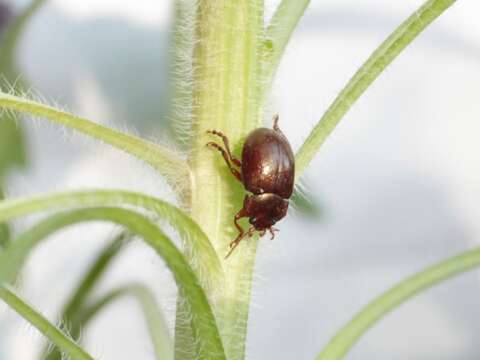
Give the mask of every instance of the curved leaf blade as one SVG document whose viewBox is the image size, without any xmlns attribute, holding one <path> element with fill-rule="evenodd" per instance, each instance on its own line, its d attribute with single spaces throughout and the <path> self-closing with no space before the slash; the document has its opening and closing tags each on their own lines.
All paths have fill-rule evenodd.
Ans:
<svg viewBox="0 0 480 360">
<path fill-rule="evenodd" d="M 7 274 L 3 272 L 10 267 L 3 267 L 4 262 L 22 263 L 31 250 L 43 239 L 54 231 L 77 223 L 91 221 L 109 221 L 123 226 L 131 232 L 138 235 L 162 257 L 174 276 L 177 285 L 191 311 L 191 324 L 194 331 L 198 359 L 215 359 L 222 360 L 226 359 L 222 342 L 217 326 L 215 318 L 207 298 L 194 272 L 181 253 L 167 236 L 154 224 L 146 217 L 130 210 L 119 208 L 96 207 L 98 208 L 85 208 L 55 215 L 46 219 L 20 237 L 4 252 L 0 254 L 0 281 L 4 279 Z"/>
<path fill-rule="evenodd" d="M 119 190 L 86 190 L 75 192 L 67 192 L 28 198 L 12 199 L 0 202 L 0 222 L 9 220 L 37 212 L 43 211 L 85 206 L 101 206 L 132 205 L 155 213 L 161 219 L 167 220 L 179 233 L 185 244 L 186 257 L 193 260 L 192 265 L 208 292 L 211 288 L 219 289 L 224 280 L 223 270 L 219 259 L 208 238 L 196 222 L 182 211 L 174 206 L 157 198 L 134 192 Z"/>
<path fill-rule="evenodd" d="M 170 186 L 181 194 L 188 192 L 189 186 L 189 169 L 186 161 L 179 156 L 176 152 L 167 148 L 132 135 L 120 132 L 47 105 L 42 104 L 38 102 L 13 95 L 0 92 L 0 108 L 27 113 L 42 118 L 46 119 L 53 123 L 64 126 L 101 141 L 132 155 L 142 160 L 151 166 L 164 176 Z"/>
<path fill-rule="evenodd" d="M 95 360 L 87 353 L 59 329 L 51 323 L 44 317 L 5 286 L 0 286 L 0 297 L 8 306 L 14 310 L 37 329 L 51 341 L 74 360 Z"/>
<path fill-rule="evenodd" d="M 428 0 L 396 29 L 372 54 L 368 59 L 350 80 L 322 117 L 299 150 L 296 155 L 296 180 L 300 177 L 319 149 L 343 117 L 355 102 L 397 56 L 429 25 L 457 0 Z"/>
<path fill-rule="evenodd" d="M 443 281 L 467 271 L 474 269 L 480 266 L 480 249 L 475 249 L 453 257 L 443 261 L 424 270 L 412 276 L 401 282 L 377 298 L 368 305 L 360 312 L 334 336 L 321 353 L 315 360 L 337 360 L 342 359 L 364 333 L 385 315 L 392 310 L 396 308 L 401 304 L 419 293 Z"/>
</svg>

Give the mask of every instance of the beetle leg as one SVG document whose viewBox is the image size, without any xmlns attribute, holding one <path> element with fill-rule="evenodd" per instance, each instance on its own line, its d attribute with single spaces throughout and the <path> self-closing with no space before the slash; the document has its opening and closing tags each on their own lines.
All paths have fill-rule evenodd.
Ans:
<svg viewBox="0 0 480 360">
<path fill-rule="evenodd" d="M 262 237 L 265 235 L 266 231 L 266 229 L 264 229 L 259 232 L 259 236 Z"/>
<path fill-rule="evenodd" d="M 238 159 L 233 156 L 230 150 L 229 141 L 227 136 L 221 132 L 216 130 L 209 130 L 206 132 L 221 137 L 225 147 L 226 152 L 230 161 L 234 164 L 239 167 L 241 167 L 241 163 Z"/>
<path fill-rule="evenodd" d="M 272 241 L 275 237 L 275 232 L 279 232 L 279 230 L 273 227 L 271 227 L 270 226 L 269 231 L 271 235 L 271 239 Z"/>
<path fill-rule="evenodd" d="M 225 259 L 228 258 L 233 251 L 238 245 L 243 238 L 247 235 L 251 236 L 250 234 L 253 227 L 248 230 L 247 232 L 242 228 L 238 222 L 241 218 L 246 217 L 248 216 L 248 212 L 243 207 L 234 217 L 234 224 L 237 229 L 238 229 L 239 233 L 235 240 L 232 241 L 229 245 L 229 250 L 225 258 Z M 249 196 L 246 196 L 245 201 L 246 199 Z"/>
<path fill-rule="evenodd" d="M 218 149 L 216 150 L 220 151 L 231 172 L 239 181 L 243 183 L 242 181 L 242 177 L 239 171 L 232 166 L 227 152 L 220 146 L 216 143 L 214 142 L 210 142 L 206 145 Z"/>
<path fill-rule="evenodd" d="M 246 233 L 242 233 L 238 235 L 236 239 L 230 243 L 229 248 L 230 248 L 225 258 L 226 259 L 231 255 L 234 250 L 239 244 L 243 238 L 247 235 L 250 237 L 254 235 L 252 234 L 257 230 L 252 226 Z"/>
</svg>

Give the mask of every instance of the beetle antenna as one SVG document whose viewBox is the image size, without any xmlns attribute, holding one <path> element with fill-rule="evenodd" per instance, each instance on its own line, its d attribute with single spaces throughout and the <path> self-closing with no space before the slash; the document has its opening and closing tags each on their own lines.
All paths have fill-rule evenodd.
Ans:
<svg viewBox="0 0 480 360">
<path fill-rule="evenodd" d="M 234 250 L 239 244 L 244 237 L 248 235 L 250 237 L 252 236 L 254 231 L 255 231 L 255 228 L 252 226 L 248 231 L 242 234 L 238 234 L 240 235 L 233 241 L 229 244 L 230 249 L 225 257 L 226 260 L 230 255 L 231 255 Z"/>
</svg>

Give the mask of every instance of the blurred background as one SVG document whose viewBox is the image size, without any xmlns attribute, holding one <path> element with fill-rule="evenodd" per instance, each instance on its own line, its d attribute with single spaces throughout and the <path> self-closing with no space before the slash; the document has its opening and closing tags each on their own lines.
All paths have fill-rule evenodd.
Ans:
<svg viewBox="0 0 480 360">
<path fill-rule="evenodd" d="M 247 347 L 248 359 L 313 359 L 336 331 L 374 297 L 413 272 L 480 243 L 480 100 L 480 24 L 474 17 L 480 10 L 479 2 L 460 0 L 423 33 L 386 71 L 351 110 L 320 151 L 305 176 L 322 209 L 320 218 L 307 219 L 296 213 L 278 225 L 282 232 L 273 242 L 261 240 L 254 286 Z M 149 0 L 49 0 L 29 24 L 19 49 L 18 66 L 23 78 L 50 103 L 57 104 L 91 120 L 166 142 L 171 131 L 167 113 L 173 2 Z M 295 151 L 352 74 L 391 31 L 424 1 L 416 0 L 389 2 L 378 0 L 313 0 L 288 48 L 273 89 L 269 110 L 281 115 L 281 125 Z M 478 304 L 480 300 L 479 273 L 472 272 L 454 279 L 413 299 L 372 328 L 347 357 L 352 360 L 408 359 L 415 360 L 476 360 L 480 353 Z M 8 198 L 71 189 L 106 187 L 133 189 L 172 200 L 166 186 L 148 167 L 117 151 L 40 122 L 22 121 L 25 142 L 25 165 L 9 171 L 3 187 Z M 98 238 L 107 238 L 117 231 L 110 226 L 90 225 L 71 228 L 38 248 L 28 262 L 22 281 L 22 295 L 54 320 L 76 280 L 104 243 Z M 143 318 L 134 300 L 126 299 L 117 302 L 92 322 L 82 336 L 89 351 L 101 359 L 154 359 Z M 173 327 L 176 291 L 167 270 L 151 250 L 135 242 L 115 262 L 99 288 L 101 292 L 133 279 L 144 282 L 153 288 Z M 43 344 L 41 335 L 0 304 L 0 360 L 34 360 Z M 17 12 L 29 1 L 0 1 Z M 267 16 L 271 15 L 278 1 L 269 0 Z M 25 220 L 15 226 L 22 229 Z"/>
</svg>

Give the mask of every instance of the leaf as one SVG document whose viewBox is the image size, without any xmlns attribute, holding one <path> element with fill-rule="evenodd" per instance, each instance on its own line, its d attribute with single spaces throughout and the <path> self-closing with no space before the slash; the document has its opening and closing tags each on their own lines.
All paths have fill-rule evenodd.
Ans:
<svg viewBox="0 0 480 360">
<path fill-rule="evenodd" d="M 265 60 L 264 71 L 264 82 L 262 90 L 262 103 L 264 102 L 270 90 L 276 72 L 289 41 L 292 35 L 310 2 L 310 0 L 283 0 L 278 6 L 266 30 L 264 45 Z"/>
<path fill-rule="evenodd" d="M 296 179 L 299 179 L 302 174 L 321 146 L 354 103 L 359 98 L 387 67 L 419 34 L 457 0 L 428 0 L 396 29 L 374 52 L 350 80 L 331 105 L 315 127 L 299 150 L 296 155 Z"/>
<path fill-rule="evenodd" d="M 342 359 L 363 334 L 386 314 L 417 294 L 443 281 L 467 271 L 477 268 L 480 264 L 480 249 L 474 249 L 450 258 L 428 268 L 410 277 L 393 287 L 370 303 L 336 334 L 316 359 L 317 360 L 338 360 Z"/>
<path fill-rule="evenodd" d="M 52 324 L 43 316 L 5 286 L 0 286 L 0 297 L 3 301 L 43 334 L 73 360 L 95 360 L 58 328 Z"/>
<path fill-rule="evenodd" d="M 157 170 L 159 174 L 163 175 L 169 184 L 177 193 L 188 197 L 189 181 L 189 169 L 186 161 L 179 156 L 176 152 L 167 148 L 132 135 L 120 132 L 76 116 L 69 113 L 37 102 L 13 95 L 0 92 L 0 108 L 8 110 L 23 112 L 46 119 L 53 123 L 75 130 L 83 134 L 101 141 L 132 155 L 142 160 Z"/>
<path fill-rule="evenodd" d="M 78 319 L 78 315 L 81 309 L 85 307 L 85 304 L 92 291 L 112 261 L 124 246 L 123 245 L 131 238 L 128 233 L 122 232 L 101 251 L 75 289 L 63 309 L 60 318 L 62 323 L 69 324 L 69 332 L 72 338 L 76 339 L 80 336 L 80 332 L 83 322 Z M 62 354 L 57 347 L 52 349 L 49 345 L 44 349 L 42 359 L 49 360 L 62 360 Z"/>
<path fill-rule="evenodd" d="M 7 200 L 0 203 L 0 222 L 41 211 L 64 209 L 69 207 L 90 206 L 121 205 L 132 205 L 153 212 L 161 219 L 167 220 L 179 233 L 184 242 L 186 255 L 190 259 L 194 259 L 192 265 L 207 290 L 213 288 L 217 289 L 221 288 L 224 281 L 223 270 L 217 255 L 208 238 L 197 224 L 181 210 L 162 200 L 139 193 L 119 190 L 91 190 L 87 191 L 68 192 L 22 199 Z M 3 265 L 0 260 L 0 269 Z"/>
<path fill-rule="evenodd" d="M 153 343 L 157 360 L 168 360 L 173 359 L 173 347 L 172 340 L 167 327 L 166 322 L 152 292 L 145 286 L 141 284 L 134 283 L 112 290 L 90 305 L 86 307 L 79 313 L 75 322 L 82 328 L 102 310 L 120 297 L 129 296 L 133 296 L 137 301 L 143 313 L 148 326 L 150 335 Z"/>
<path fill-rule="evenodd" d="M 189 307 L 191 316 L 191 324 L 195 338 L 196 350 L 196 356 L 200 359 L 226 359 L 221 338 L 217 327 L 215 318 L 207 298 L 194 272 L 181 253 L 164 233 L 146 217 L 130 210 L 119 208 L 96 207 L 76 210 L 59 214 L 48 218 L 23 234 L 6 249 L 0 256 L 0 281 L 7 279 L 9 274 L 4 272 L 12 268 L 12 264 L 21 264 L 34 247 L 43 239 L 55 231 L 73 224 L 90 221 L 109 221 L 123 226 L 131 232 L 138 235 L 149 245 L 153 248 L 164 261 L 173 274 L 179 290 Z"/>
</svg>

